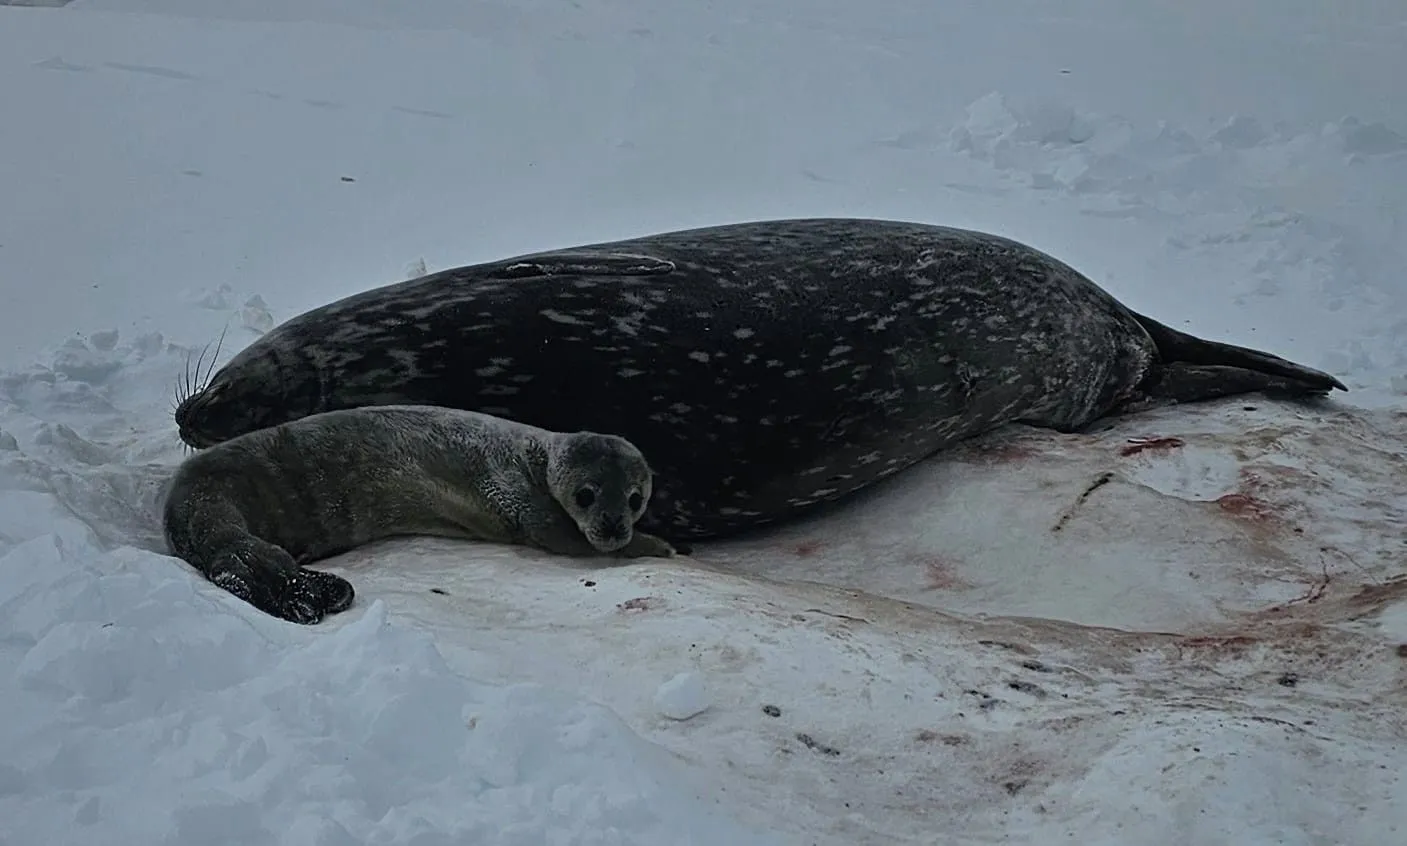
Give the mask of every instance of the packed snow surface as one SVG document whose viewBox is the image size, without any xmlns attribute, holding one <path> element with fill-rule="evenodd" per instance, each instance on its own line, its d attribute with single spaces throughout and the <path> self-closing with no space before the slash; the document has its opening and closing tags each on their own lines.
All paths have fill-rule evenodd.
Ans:
<svg viewBox="0 0 1407 846">
<path fill-rule="evenodd" d="M 13 0 L 0 6 L 0 844 L 53 844 L 933 844 L 1392 844 L 1407 831 L 1407 100 L 1407 8 L 1395 0 L 963 2 L 822 0 L 395 2 L 372 0 Z M 1250 397 L 1125 417 L 1073 436 L 1012 426 L 939 457 L 833 511 L 751 539 L 699 545 L 692 557 L 604 568 L 519 549 L 418 538 L 373 545 L 325 563 L 357 585 L 357 605 L 313 628 L 264 617 L 164 553 L 156 515 L 162 485 L 182 455 L 169 414 L 174 380 L 224 330 L 222 361 L 284 319 L 338 297 L 430 270 L 542 249 L 732 220 L 815 215 L 882 216 L 989 229 L 1072 262 L 1133 308 L 1200 336 L 1258 347 L 1335 373 L 1352 389 L 1317 407 Z"/>
</svg>

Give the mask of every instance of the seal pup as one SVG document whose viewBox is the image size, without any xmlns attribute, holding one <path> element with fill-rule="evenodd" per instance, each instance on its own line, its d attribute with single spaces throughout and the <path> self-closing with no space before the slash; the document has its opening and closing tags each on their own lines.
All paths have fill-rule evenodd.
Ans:
<svg viewBox="0 0 1407 846">
<path fill-rule="evenodd" d="M 652 473 L 641 451 L 621 437 L 590 432 L 556 433 L 470 411 L 437 407 L 383 406 L 331 411 L 247 433 L 185 459 L 172 479 L 164 506 L 164 534 L 171 550 L 216 584 L 267 613 L 298 623 L 312 623 L 352 605 L 355 590 L 345 578 L 300 566 L 392 535 L 425 535 L 528 545 L 566 556 L 672 557 L 676 551 L 663 540 L 633 528 L 652 496 Z"/>
<path fill-rule="evenodd" d="M 1260 351 L 1196 338 L 1132 311 L 1077 270 L 1030 246 L 993 234 L 909 222 L 825 218 L 741 223 L 544 252 L 444 271 L 350 296 L 287 321 L 238 354 L 180 404 L 174 416 L 184 441 L 197 449 L 257 428 L 333 408 L 410 402 L 478 410 L 553 430 L 612 431 L 650 455 L 656 491 L 640 527 L 674 541 L 727 536 L 800 514 L 849 495 L 968 438 L 1013 422 L 1072 433 L 1108 415 L 1174 402 L 1193 402 L 1255 391 L 1316 397 L 1345 386 L 1328 374 Z"/>
</svg>

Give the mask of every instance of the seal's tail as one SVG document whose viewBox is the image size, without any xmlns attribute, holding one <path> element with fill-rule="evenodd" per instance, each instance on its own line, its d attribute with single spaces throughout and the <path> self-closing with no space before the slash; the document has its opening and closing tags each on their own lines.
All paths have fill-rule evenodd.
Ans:
<svg viewBox="0 0 1407 846">
<path fill-rule="evenodd" d="M 1158 348 L 1160 363 L 1141 390 L 1146 396 L 1179 402 L 1191 402 L 1259 391 L 1267 394 L 1306 397 L 1327 395 L 1332 389 L 1347 390 L 1346 386 L 1330 374 L 1260 351 L 1203 339 L 1175 330 L 1134 312 L 1135 317 L 1150 335 Z"/>
</svg>

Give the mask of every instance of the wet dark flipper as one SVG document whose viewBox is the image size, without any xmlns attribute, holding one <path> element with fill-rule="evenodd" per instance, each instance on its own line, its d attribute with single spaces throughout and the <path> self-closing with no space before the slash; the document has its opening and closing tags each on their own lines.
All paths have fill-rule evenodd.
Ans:
<svg viewBox="0 0 1407 846">
<path fill-rule="evenodd" d="M 1348 390 L 1338 379 L 1327 373 L 1257 350 L 1202 339 L 1170 328 L 1134 312 L 1135 317 L 1157 345 L 1165 382 L 1179 372 L 1172 365 L 1186 365 L 1185 390 L 1202 385 L 1210 392 L 1199 395 L 1188 394 L 1178 401 L 1188 402 L 1256 391 L 1294 396 L 1325 395 L 1333 389 Z M 1238 389 L 1223 386 L 1234 384 L 1247 385 Z"/>
<path fill-rule="evenodd" d="M 1152 405 L 1199 402 L 1254 392 L 1277 398 L 1322 398 L 1328 394 L 1330 388 L 1319 382 L 1310 382 L 1287 378 L 1241 367 L 1172 363 L 1157 366 L 1141 386 L 1131 406 L 1144 407 Z"/>
<path fill-rule="evenodd" d="M 288 575 L 283 595 L 283 606 L 286 610 L 292 602 L 297 602 L 300 608 L 312 609 L 319 620 L 324 616 L 344 611 L 352 605 L 355 598 L 354 588 L 346 579 L 331 573 L 301 568 Z"/>
<path fill-rule="evenodd" d="M 214 558 L 204 573 L 210 581 L 268 614 L 300 624 L 315 624 L 329 614 L 340 612 L 351 606 L 356 593 L 350 582 L 336 575 L 299 567 L 281 547 L 250 537 L 247 542 Z"/>
</svg>

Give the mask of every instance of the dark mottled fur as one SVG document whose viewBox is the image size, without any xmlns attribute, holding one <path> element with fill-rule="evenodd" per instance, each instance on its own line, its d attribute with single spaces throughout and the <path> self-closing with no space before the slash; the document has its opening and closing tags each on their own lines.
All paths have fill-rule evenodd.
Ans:
<svg viewBox="0 0 1407 846">
<path fill-rule="evenodd" d="M 651 496 L 650 470 L 643 456 L 623 438 L 591 433 L 559 434 L 467 411 L 426 407 L 385 407 L 327 412 L 240 436 L 187 459 L 177 471 L 165 503 L 164 526 L 169 548 L 217 584 L 269 614 L 309 624 L 351 605 L 355 591 L 345 579 L 299 566 L 385 537 L 417 534 L 531 545 L 562 555 L 671 556 L 675 551 L 660 539 L 631 529 Z M 571 499 L 582 487 L 591 487 L 592 503 L 583 507 Z"/>
<path fill-rule="evenodd" d="M 1254 350 L 1197 339 L 1130 311 L 1085 276 L 1046 254 L 1006 238 L 953 228 L 875 220 L 815 219 L 758 222 L 662 234 L 463 267 L 362 293 L 292 318 L 238 355 L 176 412 L 183 439 L 195 447 L 330 408 L 410 402 L 476 409 L 555 430 L 587 429 L 624 435 L 649 455 L 657 473 L 655 496 L 641 526 L 673 538 L 725 536 L 839 499 L 966 438 L 1015 421 L 1072 432 L 1104 416 L 1155 404 L 1195 401 L 1254 390 L 1318 396 L 1343 385 L 1324 373 Z"/>
</svg>

